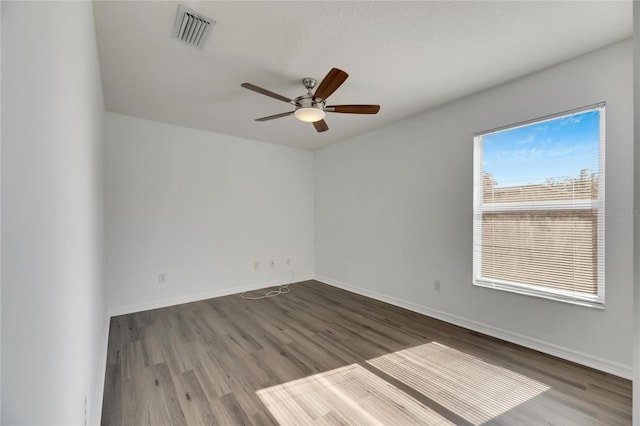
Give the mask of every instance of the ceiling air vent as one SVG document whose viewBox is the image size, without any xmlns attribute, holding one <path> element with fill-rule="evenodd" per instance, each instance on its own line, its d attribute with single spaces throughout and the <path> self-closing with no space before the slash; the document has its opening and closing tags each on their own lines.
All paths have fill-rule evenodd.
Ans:
<svg viewBox="0 0 640 426">
<path fill-rule="evenodd" d="M 173 37 L 183 42 L 196 47 L 202 48 L 208 37 L 211 29 L 215 21 L 196 12 L 181 4 L 179 7 L 173 32 Z"/>
</svg>

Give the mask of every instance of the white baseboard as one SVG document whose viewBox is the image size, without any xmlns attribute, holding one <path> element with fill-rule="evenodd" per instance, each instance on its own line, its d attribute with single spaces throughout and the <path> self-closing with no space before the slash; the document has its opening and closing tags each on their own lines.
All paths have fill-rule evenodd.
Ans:
<svg viewBox="0 0 640 426">
<path fill-rule="evenodd" d="M 513 343 L 551 355 L 627 379 L 633 379 L 633 370 L 632 366 L 614 362 L 557 345 L 546 342 L 475 321 L 471 320 L 407 301 L 344 283 L 321 276 L 316 276 L 316 280 L 345 290 L 378 300 L 465 328 Z"/>
<path fill-rule="evenodd" d="M 111 317 L 165 307 L 172 306 L 180 304 L 187 303 L 244 292 L 258 290 L 271 287 L 314 279 L 312 276 L 300 276 L 284 280 L 278 280 L 269 282 L 265 282 L 237 287 L 228 287 L 223 289 L 219 289 L 207 292 L 198 293 L 160 300 L 146 302 L 108 309 L 108 316 Z"/>
<path fill-rule="evenodd" d="M 88 420 L 88 424 L 97 426 L 101 424 L 101 419 L 102 407 L 104 392 L 104 387 L 106 376 L 106 366 L 108 350 L 108 346 L 110 323 L 110 317 L 108 314 L 105 319 L 105 323 L 103 328 L 102 345 L 98 367 L 98 376 L 93 403 L 93 411 L 90 418 Z"/>
</svg>

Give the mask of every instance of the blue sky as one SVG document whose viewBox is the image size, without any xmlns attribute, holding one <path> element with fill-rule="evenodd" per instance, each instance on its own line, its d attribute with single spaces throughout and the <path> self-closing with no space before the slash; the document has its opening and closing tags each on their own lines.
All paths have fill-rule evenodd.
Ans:
<svg viewBox="0 0 640 426">
<path fill-rule="evenodd" d="M 528 184 L 544 183 L 547 178 L 577 177 L 582 169 L 588 169 L 589 174 L 598 171 L 599 110 L 589 110 L 583 112 L 517 128 L 505 130 L 483 136 L 483 170 L 491 174 L 497 182 L 497 186 L 501 187 Z"/>
</svg>

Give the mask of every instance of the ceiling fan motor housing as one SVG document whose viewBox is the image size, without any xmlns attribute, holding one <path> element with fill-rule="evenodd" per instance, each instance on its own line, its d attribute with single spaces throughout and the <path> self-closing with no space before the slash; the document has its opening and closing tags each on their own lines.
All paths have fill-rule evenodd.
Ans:
<svg viewBox="0 0 640 426">
<path fill-rule="evenodd" d="M 294 102 L 297 108 L 315 108 L 324 109 L 325 105 L 325 101 L 323 100 L 319 102 L 315 101 L 312 94 L 308 94 L 295 98 Z"/>
</svg>

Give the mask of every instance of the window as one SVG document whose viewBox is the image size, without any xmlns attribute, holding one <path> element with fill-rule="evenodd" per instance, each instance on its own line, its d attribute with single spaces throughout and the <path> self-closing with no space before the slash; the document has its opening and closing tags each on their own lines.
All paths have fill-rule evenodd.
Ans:
<svg viewBox="0 0 640 426">
<path fill-rule="evenodd" d="M 473 283 L 476 285 L 597 307 L 604 307 L 604 180 L 605 108 L 604 103 L 476 134 L 474 138 L 474 248 Z"/>
</svg>

